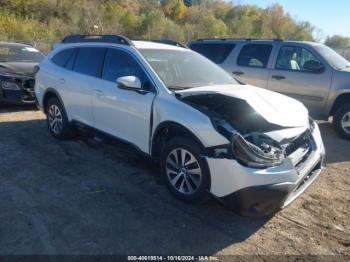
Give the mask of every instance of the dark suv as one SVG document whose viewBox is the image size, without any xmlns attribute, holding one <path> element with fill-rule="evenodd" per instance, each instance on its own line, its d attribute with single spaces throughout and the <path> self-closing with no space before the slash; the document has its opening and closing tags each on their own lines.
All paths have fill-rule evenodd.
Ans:
<svg viewBox="0 0 350 262">
<path fill-rule="evenodd" d="M 24 104 L 28 103 L 35 104 L 34 87 L 34 82 L 35 66 L 39 64 L 44 57 L 44 55 L 39 50 L 29 45 L 14 43 L 0 42 L 0 103 L 9 103 Z"/>
</svg>

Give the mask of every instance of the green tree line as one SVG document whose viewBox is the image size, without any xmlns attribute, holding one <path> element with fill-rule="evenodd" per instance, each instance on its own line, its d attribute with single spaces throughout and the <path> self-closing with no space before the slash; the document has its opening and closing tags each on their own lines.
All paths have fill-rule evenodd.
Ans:
<svg viewBox="0 0 350 262">
<path fill-rule="evenodd" d="M 313 40 L 314 27 L 308 21 L 296 21 L 278 4 L 273 4 L 265 8 L 260 8 L 254 5 L 237 5 L 220 0 L 87 0 L 0 0 L 0 40 L 12 40 L 32 42 L 33 40 L 40 41 L 54 42 L 71 33 L 98 34 L 122 34 L 134 39 L 154 39 L 167 38 L 183 42 L 198 38 L 217 37 L 276 38 L 303 40 Z"/>
<path fill-rule="evenodd" d="M 335 49 L 340 49 L 349 48 L 350 42 L 350 38 L 348 37 L 343 36 L 339 35 L 334 35 L 332 36 L 328 36 L 325 41 L 325 44 Z"/>
</svg>

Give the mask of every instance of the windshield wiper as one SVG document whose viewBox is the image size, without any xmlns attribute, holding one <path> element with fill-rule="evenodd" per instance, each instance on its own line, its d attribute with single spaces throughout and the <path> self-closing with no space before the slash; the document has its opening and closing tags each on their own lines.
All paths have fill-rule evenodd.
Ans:
<svg viewBox="0 0 350 262">
<path fill-rule="evenodd" d="M 175 90 L 180 90 L 189 89 L 187 87 L 177 86 L 168 86 L 167 85 L 168 89 Z"/>
</svg>

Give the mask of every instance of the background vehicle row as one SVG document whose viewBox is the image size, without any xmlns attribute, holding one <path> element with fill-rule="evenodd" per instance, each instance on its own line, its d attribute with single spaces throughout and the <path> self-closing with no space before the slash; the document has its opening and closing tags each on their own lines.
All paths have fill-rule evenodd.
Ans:
<svg viewBox="0 0 350 262">
<path fill-rule="evenodd" d="M 271 40 L 203 39 L 188 43 L 189 47 L 207 57 L 219 65 L 241 82 L 261 87 L 290 96 L 304 103 L 315 118 L 327 120 L 329 116 L 334 116 L 333 123 L 337 132 L 345 138 L 350 139 L 350 63 L 330 48 L 322 44 L 312 42 Z"/>
</svg>

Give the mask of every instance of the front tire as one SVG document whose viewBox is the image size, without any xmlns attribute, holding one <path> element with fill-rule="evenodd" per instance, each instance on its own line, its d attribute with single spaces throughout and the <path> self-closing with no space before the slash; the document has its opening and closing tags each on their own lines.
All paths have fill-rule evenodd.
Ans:
<svg viewBox="0 0 350 262">
<path fill-rule="evenodd" d="M 178 137 L 180 138 L 173 138 L 166 144 L 161 153 L 160 162 L 160 170 L 170 191 L 179 199 L 188 202 L 197 202 L 205 199 L 210 188 L 210 175 L 208 166 L 206 160 L 202 156 L 202 151 L 201 146 L 186 138 Z"/>
<path fill-rule="evenodd" d="M 333 119 L 333 125 L 337 133 L 342 137 L 348 140 L 350 140 L 350 104 L 346 104 L 342 106 L 335 112 Z"/>
<path fill-rule="evenodd" d="M 47 104 L 46 111 L 45 109 L 47 116 L 47 124 L 50 132 L 55 138 L 59 139 L 64 140 L 72 138 L 74 134 L 71 126 L 69 122 L 65 111 L 64 108 L 60 102 L 56 97 L 54 97 L 49 100 Z"/>
</svg>

